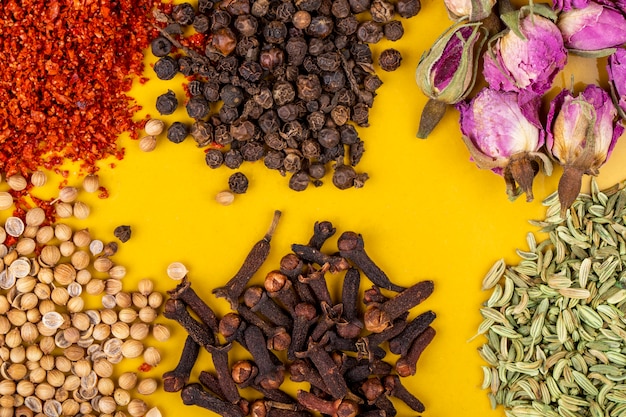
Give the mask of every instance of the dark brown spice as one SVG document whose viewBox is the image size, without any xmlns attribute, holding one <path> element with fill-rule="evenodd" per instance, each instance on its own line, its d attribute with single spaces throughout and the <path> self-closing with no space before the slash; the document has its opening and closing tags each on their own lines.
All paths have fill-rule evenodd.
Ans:
<svg viewBox="0 0 626 417">
<path fill-rule="evenodd" d="M 382 304 L 373 304 L 368 306 L 365 312 L 364 320 L 365 328 L 373 332 L 380 332 L 386 329 L 391 323 L 391 322 L 422 302 L 432 294 L 434 287 L 434 282 L 427 280 L 416 283 Z"/>
<path fill-rule="evenodd" d="M 422 402 L 407 390 L 402 384 L 399 377 L 396 375 L 388 375 L 384 377 L 383 382 L 386 391 L 389 396 L 395 397 L 400 399 L 408 405 L 412 410 L 419 412 L 424 412 L 425 408 Z"/>
<path fill-rule="evenodd" d="M 203 389 L 200 384 L 194 384 L 196 383 L 185 386 L 181 392 L 181 397 L 185 405 L 194 405 L 204 408 L 224 417 L 244 417 L 246 413 L 245 413 L 236 405 L 227 402 L 217 397 L 210 394 Z"/>
<path fill-rule="evenodd" d="M 338 368 L 329 354 L 325 351 L 324 346 L 328 341 L 328 337 L 326 336 L 319 342 L 310 341 L 305 352 L 296 353 L 296 357 L 309 358 L 323 379 L 330 394 L 336 399 L 344 398 L 348 393 L 348 388 L 345 381 Z"/>
<path fill-rule="evenodd" d="M 215 344 L 215 338 L 202 324 L 197 321 L 190 315 L 182 301 L 170 298 L 166 301 L 163 313 L 166 318 L 176 321 L 183 327 L 196 343 L 206 348 Z"/>
<path fill-rule="evenodd" d="M 230 372 L 229 365 L 228 352 L 231 348 L 230 344 L 222 346 L 212 346 L 208 349 L 211 354 L 212 359 L 216 372 L 222 394 L 226 400 L 233 404 L 238 404 L 241 399 L 239 392 Z"/>
<path fill-rule="evenodd" d="M 291 328 L 293 323 L 290 317 L 284 313 L 282 309 L 267 295 L 263 288 L 257 286 L 253 286 L 247 288 L 243 295 L 244 303 L 248 307 L 254 312 L 259 313 L 276 326 L 282 326 L 287 328 Z"/>
<path fill-rule="evenodd" d="M 259 369 L 259 373 L 255 380 L 259 385 L 267 389 L 273 389 L 278 388 L 282 383 L 284 379 L 283 367 L 275 366 L 272 360 L 267 349 L 265 340 L 261 331 L 257 326 L 249 326 L 245 331 L 245 338 L 247 347 L 254 359 Z"/>
<path fill-rule="evenodd" d="M 219 331 L 217 318 L 214 312 L 196 293 L 191 286 L 191 283 L 186 276 L 173 290 L 168 291 L 168 295 L 173 299 L 178 299 L 183 301 L 193 312 L 197 314 L 201 321 L 214 332 L 218 332 Z"/>
<path fill-rule="evenodd" d="M 433 322 L 436 317 L 435 313 L 430 310 L 419 315 L 411 321 L 401 333 L 390 340 L 389 341 L 389 348 L 392 353 L 404 356 L 406 355 L 409 348 L 414 340 Z"/>
<path fill-rule="evenodd" d="M 340 417 L 354 417 L 358 415 L 359 407 L 354 401 L 348 400 L 341 400 L 335 401 L 325 400 L 309 392 L 299 390 L 297 393 L 297 400 L 302 406 L 311 411 L 316 411 L 325 414 Z"/>
<path fill-rule="evenodd" d="M 328 264 L 330 273 L 334 273 L 346 270 L 350 266 L 346 260 L 346 259 L 340 256 L 333 256 L 322 253 L 319 250 L 307 245 L 296 244 L 292 244 L 291 248 L 294 253 L 304 261 L 317 264 L 321 266 Z"/>
<path fill-rule="evenodd" d="M 122 226 L 117 226 L 114 230 L 114 236 L 116 237 L 123 243 L 127 242 L 131 237 L 131 227 L 127 225 L 120 225 Z"/>
<path fill-rule="evenodd" d="M 398 50 L 391 48 L 382 51 L 379 57 L 378 61 L 380 68 L 386 71 L 395 71 L 401 64 L 402 58 L 401 54 Z"/>
<path fill-rule="evenodd" d="M 182 390 L 184 386 L 188 383 L 190 375 L 198 357 L 200 346 L 191 336 L 187 336 L 182 351 L 180 359 L 174 370 L 164 373 L 162 377 L 163 383 L 163 389 L 167 392 L 177 392 Z"/>
<path fill-rule="evenodd" d="M 378 286 L 389 290 L 399 292 L 404 290 L 404 287 L 393 284 L 382 270 L 373 262 L 364 249 L 364 242 L 362 236 L 354 232 L 345 232 L 338 238 L 338 248 L 341 255 L 355 264 L 358 268 L 362 270 L 369 280 Z"/>
<path fill-rule="evenodd" d="M 298 303 L 298 297 L 289 278 L 284 274 L 279 271 L 271 271 L 265 278 L 264 286 L 268 294 L 272 299 L 276 300 L 293 316 L 295 312 L 295 308 Z"/>
<path fill-rule="evenodd" d="M 416 364 L 419 358 L 425 349 L 435 336 L 435 331 L 432 327 L 428 327 L 425 331 L 420 334 L 413 342 L 410 348 L 405 356 L 400 357 L 396 364 L 396 370 L 399 376 L 404 377 L 414 375 L 416 371 Z"/>
<path fill-rule="evenodd" d="M 207 388 L 212 392 L 219 397 L 223 399 L 224 397 L 223 393 L 222 393 L 218 378 L 213 374 L 209 372 L 205 371 L 201 371 L 198 377 L 199 382 L 205 387 Z"/>
<path fill-rule="evenodd" d="M 330 269 L 330 264 L 326 263 L 321 266 L 321 268 L 316 270 L 317 269 L 310 268 L 306 276 L 301 276 L 298 278 L 300 282 L 307 284 L 312 290 L 316 298 L 320 304 L 332 305 L 333 304 L 328 287 L 325 277 L 325 273 Z"/>
<path fill-rule="evenodd" d="M 239 297 L 243 292 L 247 284 L 254 274 L 260 267 L 268 256 L 270 247 L 270 241 L 279 220 L 281 212 L 277 210 L 274 214 L 272 222 L 268 231 L 264 237 L 254 245 L 252 249 L 247 256 L 242 266 L 232 279 L 224 286 L 213 290 L 216 297 L 226 298 L 230 303 L 232 309 L 236 309 L 238 304 Z"/>
</svg>

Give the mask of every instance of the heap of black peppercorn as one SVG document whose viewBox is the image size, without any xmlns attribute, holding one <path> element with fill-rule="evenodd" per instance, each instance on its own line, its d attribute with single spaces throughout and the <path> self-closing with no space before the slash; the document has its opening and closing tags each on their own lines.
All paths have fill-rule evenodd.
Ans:
<svg viewBox="0 0 626 417">
<path fill-rule="evenodd" d="M 394 42 L 403 36 L 404 28 L 397 16 L 404 18 L 416 15 L 420 9 L 420 0 L 290 0 L 276 2 L 265 0 L 232 0 L 217 6 L 212 0 L 201 0 L 195 8 L 191 3 L 182 3 L 170 8 L 168 14 L 160 10 L 154 16 L 161 33 L 151 43 L 153 54 L 159 58 L 154 67 L 157 78 L 168 80 L 180 71 L 187 79 L 185 107 L 188 115 L 195 123 L 191 128 L 191 135 L 199 146 L 212 149 L 206 156 L 207 165 L 213 168 L 223 165 L 235 170 L 245 161 L 264 160 L 264 165 L 289 177 L 289 188 L 300 191 L 312 184 L 318 187 L 326 174 L 332 174 L 334 184 L 342 189 L 363 186 L 368 174 L 359 174 L 355 169 L 365 148 L 354 126 L 368 127 L 369 113 L 381 81 L 370 69 L 376 63 L 385 71 L 393 71 L 400 65 L 401 57 L 397 49 L 384 51 L 375 63 L 369 45 L 386 38 Z M 172 114 L 179 103 L 171 91 L 157 98 L 157 110 L 162 114 Z M 168 138 L 177 143 L 188 136 L 191 123 L 185 122 L 168 131 Z M 344 127 L 352 128 L 344 135 Z"/>
</svg>

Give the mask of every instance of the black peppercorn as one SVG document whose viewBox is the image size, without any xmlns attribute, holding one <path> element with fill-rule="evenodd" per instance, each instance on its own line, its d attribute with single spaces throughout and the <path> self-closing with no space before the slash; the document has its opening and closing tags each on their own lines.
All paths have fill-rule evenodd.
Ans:
<svg viewBox="0 0 626 417">
<path fill-rule="evenodd" d="M 353 34 L 357 31 L 359 23 L 357 19 L 353 14 L 345 18 L 338 19 L 336 23 L 336 29 L 338 33 L 348 36 Z"/>
<path fill-rule="evenodd" d="M 364 63 L 373 63 L 372 53 L 370 48 L 368 44 L 362 43 L 355 43 L 350 47 L 350 52 L 355 62 Z"/>
<path fill-rule="evenodd" d="M 178 64 L 179 72 L 185 76 L 186 77 L 190 76 L 194 73 L 195 67 L 194 62 L 192 58 L 187 56 L 183 56 L 179 58 L 178 59 Z"/>
<path fill-rule="evenodd" d="M 383 35 L 383 31 L 381 26 L 377 23 L 372 21 L 365 21 L 359 25 L 356 33 L 358 39 L 362 42 L 374 44 L 378 42 L 382 39 Z"/>
<path fill-rule="evenodd" d="M 364 78 L 363 85 L 366 90 L 371 92 L 375 92 L 381 85 L 382 87 L 382 81 L 377 75 L 373 74 L 369 74 Z"/>
<path fill-rule="evenodd" d="M 345 124 L 349 121 L 350 117 L 350 110 L 347 106 L 339 105 L 332 109 L 330 115 L 333 121 L 337 126 L 341 126 Z"/>
<path fill-rule="evenodd" d="M 360 126 L 365 127 L 369 125 L 368 121 L 369 117 L 369 108 L 366 104 L 362 103 L 358 103 L 354 106 L 352 114 L 351 119 Z"/>
<path fill-rule="evenodd" d="M 209 104 L 203 96 L 199 96 L 195 95 L 189 99 L 186 105 L 186 109 L 188 116 L 194 119 L 201 119 L 207 116 L 210 110 Z"/>
<path fill-rule="evenodd" d="M 344 190 L 354 186 L 354 181 L 357 175 L 352 167 L 348 165 L 339 164 L 335 169 L 333 173 L 332 181 L 335 186 L 340 189 Z"/>
<path fill-rule="evenodd" d="M 284 52 L 282 49 L 274 47 L 263 51 L 260 53 L 259 62 L 262 68 L 271 71 L 278 67 L 282 66 L 284 62 Z"/>
<path fill-rule="evenodd" d="M 321 146 L 325 148 L 332 148 L 336 146 L 340 143 L 340 135 L 337 129 L 333 128 L 323 128 L 318 135 L 318 140 Z"/>
<path fill-rule="evenodd" d="M 414 16 L 418 14 L 421 9 L 421 4 L 420 0 L 397 0 L 396 5 L 396 10 L 399 16 L 403 18 L 409 18 Z"/>
<path fill-rule="evenodd" d="M 320 69 L 324 71 L 336 71 L 340 68 L 341 62 L 341 58 L 337 52 L 327 52 L 322 54 L 317 57 L 317 64 Z"/>
<path fill-rule="evenodd" d="M 313 12 L 318 10 L 322 2 L 321 0 L 295 0 L 295 4 L 296 6 L 299 10 L 303 10 L 309 12 Z"/>
<path fill-rule="evenodd" d="M 230 124 L 230 134 L 234 140 L 241 141 L 247 141 L 251 139 L 255 135 L 256 129 L 255 125 L 251 121 L 239 119 Z"/>
<path fill-rule="evenodd" d="M 294 13 L 292 20 L 293 25 L 298 29 L 306 29 L 309 25 L 311 21 L 311 17 L 310 13 L 304 10 L 299 10 Z"/>
<path fill-rule="evenodd" d="M 364 152 L 364 144 L 361 140 L 349 146 L 349 155 L 350 165 L 355 166 L 359 163 Z"/>
<path fill-rule="evenodd" d="M 402 59 L 401 53 L 398 50 L 391 48 L 384 50 L 380 54 L 378 62 L 380 67 L 385 71 L 394 71 L 400 66 Z"/>
<path fill-rule="evenodd" d="M 178 62 L 173 58 L 167 55 L 162 57 L 154 63 L 153 69 L 157 77 L 162 80 L 169 80 L 173 78 L 178 73 L 179 69 Z"/>
<path fill-rule="evenodd" d="M 370 13 L 373 21 L 379 23 L 386 23 L 390 21 L 393 17 L 394 13 L 394 5 L 384 0 L 373 0 L 370 9 Z"/>
<path fill-rule="evenodd" d="M 298 98 L 306 101 L 310 101 L 317 100 L 321 94 L 322 91 L 320 82 L 319 77 L 313 74 L 307 75 L 300 75 L 297 80 L 297 84 Z"/>
<path fill-rule="evenodd" d="M 283 22 L 287 22 L 291 21 L 293 17 L 296 12 L 296 8 L 292 2 L 282 2 L 276 9 L 276 18 Z"/>
<path fill-rule="evenodd" d="M 306 30 L 307 34 L 314 37 L 320 38 L 324 38 L 331 34 L 333 30 L 334 26 L 333 20 L 330 16 L 320 15 L 312 18 L 311 22 Z"/>
<path fill-rule="evenodd" d="M 198 80 L 191 80 L 187 85 L 187 90 L 191 96 L 197 96 L 202 94 L 203 92 L 204 86 L 202 81 Z"/>
<path fill-rule="evenodd" d="M 289 103 L 282 106 L 277 109 L 277 114 L 280 119 L 285 122 L 293 121 L 297 119 L 299 113 L 297 105 L 293 103 Z"/>
<path fill-rule="evenodd" d="M 251 37 L 255 35 L 258 29 L 258 20 L 254 16 L 250 15 L 240 15 L 235 19 L 234 26 L 241 36 L 246 37 Z"/>
<path fill-rule="evenodd" d="M 168 115 L 174 113 L 178 105 L 178 101 L 175 94 L 172 90 L 168 90 L 168 92 L 161 95 L 157 97 L 156 104 L 156 108 L 158 112 L 162 115 Z"/>
<path fill-rule="evenodd" d="M 313 131 L 317 131 L 321 130 L 324 126 L 326 122 L 326 118 L 323 112 L 319 111 L 314 111 L 316 112 L 311 113 L 307 116 L 307 120 L 309 128 Z"/>
<path fill-rule="evenodd" d="M 244 161 L 249 161 L 251 162 L 259 160 L 264 156 L 265 150 L 263 144 L 259 142 L 255 141 L 248 141 L 241 146 L 241 153 Z"/>
<path fill-rule="evenodd" d="M 359 141 L 358 133 L 354 127 L 350 124 L 346 124 L 338 128 L 340 134 L 340 140 L 342 144 L 347 145 L 351 145 Z"/>
<path fill-rule="evenodd" d="M 123 243 L 127 242 L 131 237 L 131 227 L 127 225 L 120 225 L 122 226 L 117 226 L 114 230 L 114 236 L 116 237 Z"/>
<path fill-rule="evenodd" d="M 266 41 L 266 42 L 276 44 L 280 43 L 284 41 L 287 35 L 287 28 L 284 22 L 277 20 L 275 20 L 270 22 L 263 27 L 263 35 Z"/>
<path fill-rule="evenodd" d="M 320 154 L 320 146 L 318 142 L 314 140 L 309 139 L 304 141 L 301 145 L 302 154 L 305 158 L 312 159 L 317 158 Z"/>
<path fill-rule="evenodd" d="M 232 123 L 239 118 L 239 112 L 237 108 L 235 107 L 222 106 L 219 111 L 218 113 L 219 119 L 220 117 L 221 122 L 227 125 L 231 123 Z"/>
<path fill-rule="evenodd" d="M 214 103 L 220 100 L 220 94 L 219 85 L 217 82 L 209 80 L 204 85 L 203 91 L 203 95 L 209 102 Z"/>
<path fill-rule="evenodd" d="M 198 0 L 198 11 L 201 13 L 208 13 L 213 8 L 214 2 L 211 0 Z"/>
<path fill-rule="evenodd" d="M 285 141 L 281 138 L 279 134 L 275 132 L 267 134 L 266 134 L 263 139 L 267 146 L 272 149 L 279 151 L 285 149 L 287 145 L 286 145 Z"/>
<path fill-rule="evenodd" d="M 391 41 L 396 41 L 400 39 L 404 34 L 404 29 L 401 21 L 397 20 L 392 20 L 383 25 L 383 32 L 385 38 Z"/>
<path fill-rule="evenodd" d="M 230 25 L 231 21 L 231 15 L 227 11 L 218 9 L 213 11 L 210 15 L 211 21 L 211 30 L 216 31 L 220 29 L 226 28 Z"/>
<path fill-rule="evenodd" d="M 287 40 L 285 47 L 285 51 L 287 54 L 287 59 L 290 64 L 297 65 L 301 65 L 303 61 L 307 54 L 307 50 L 308 46 L 306 40 L 302 37 L 292 37 Z"/>
<path fill-rule="evenodd" d="M 348 0 L 333 0 L 331 8 L 331 12 L 334 17 L 339 18 L 345 18 L 351 14 L 350 4 L 349 4 Z"/>
<path fill-rule="evenodd" d="M 214 139 L 216 143 L 220 145 L 225 146 L 232 143 L 233 139 L 229 132 L 229 127 L 226 125 L 217 125 L 214 130 Z"/>
<path fill-rule="evenodd" d="M 338 91 L 342 89 L 346 84 L 346 79 L 343 71 L 336 71 L 332 72 L 324 72 L 322 75 L 322 82 L 323 90 L 329 92 L 333 93 Z"/>
<path fill-rule="evenodd" d="M 300 171 L 302 166 L 302 163 L 301 159 L 297 154 L 293 153 L 288 153 L 285 157 L 283 161 L 283 165 L 285 169 L 289 172 L 294 173 Z"/>
<path fill-rule="evenodd" d="M 204 33 L 202 34 L 209 32 L 210 28 L 210 20 L 208 16 L 203 14 L 200 14 L 196 16 L 195 15 L 192 25 L 194 29 L 195 30 L 199 33 Z"/>
<path fill-rule="evenodd" d="M 176 22 L 182 25 L 189 25 L 193 22 L 195 15 L 195 11 L 193 7 L 190 3 L 183 3 L 174 6 L 171 16 Z"/>
<path fill-rule="evenodd" d="M 256 120 L 263 114 L 264 110 L 262 106 L 255 101 L 254 99 L 250 98 L 245 102 L 241 117 L 245 117 L 247 118 Z"/>
<path fill-rule="evenodd" d="M 260 52 L 259 45 L 260 47 L 259 41 L 253 37 L 249 37 L 240 39 L 236 46 L 235 51 L 237 55 L 241 57 L 246 61 L 251 61 L 255 62 L 258 60 Z"/>
<path fill-rule="evenodd" d="M 232 107 L 236 107 L 242 103 L 244 98 L 243 92 L 240 88 L 235 86 L 231 84 L 227 84 L 222 87 L 220 91 L 220 97 L 224 104 L 224 106 Z"/>
<path fill-rule="evenodd" d="M 163 57 L 169 54 L 172 50 L 172 45 L 169 40 L 162 36 L 157 36 L 151 43 L 151 51 L 154 56 L 159 57 Z"/>
<path fill-rule="evenodd" d="M 266 134 L 276 132 L 280 129 L 280 123 L 278 119 L 278 116 L 274 110 L 268 110 L 259 117 L 258 122 L 260 129 Z"/>
<path fill-rule="evenodd" d="M 224 154 L 224 165 L 225 165 L 229 168 L 234 169 L 238 168 L 243 162 L 243 158 L 241 154 L 238 150 L 232 149 L 231 149 Z"/>
<path fill-rule="evenodd" d="M 206 163 L 209 167 L 214 169 L 219 167 L 223 164 L 224 160 L 224 157 L 221 151 L 217 149 L 209 149 L 206 154 L 205 157 L 205 161 Z"/>
<path fill-rule="evenodd" d="M 324 177 L 326 173 L 326 169 L 324 164 L 320 163 L 313 163 L 309 165 L 308 172 L 310 177 L 314 179 L 320 179 Z"/>
<path fill-rule="evenodd" d="M 192 124 L 190 131 L 190 134 L 196 142 L 199 147 L 207 146 L 213 139 L 213 127 L 208 123 L 202 120 L 199 120 Z"/>
<path fill-rule="evenodd" d="M 230 0 L 221 2 L 220 7 L 224 7 L 226 11 L 233 16 L 246 15 L 250 13 L 250 4 L 249 0 Z"/>
<path fill-rule="evenodd" d="M 189 130 L 186 124 L 182 123 L 183 122 L 176 121 L 169 126 L 167 133 L 167 138 L 172 142 L 178 144 L 184 141 L 189 134 Z"/>
<path fill-rule="evenodd" d="M 246 192 L 248 187 L 248 179 L 244 174 L 240 172 L 236 172 L 229 177 L 228 182 L 229 188 L 233 193 L 238 194 L 242 194 Z"/>
<path fill-rule="evenodd" d="M 370 0 L 349 0 L 349 3 L 353 13 L 358 14 L 366 11 L 369 10 L 371 2 Z"/>
<path fill-rule="evenodd" d="M 284 158 L 284 153 L 280 151 L 271 149 L 267 152 L 263 158 L 265 166 L 270 169 L 278 169 L 282 167 Z"/>
<path fill-rule="evenodd" d="M 296 96 L 296 92 L 292 84 L 287 81 L 277 81 L 274 85 L 272 93 L 274 102 L 276 106 L 282 106 L 293 101 Z"/>
<path fill-rule="evenodd" d="M 308 175 L 305 171 L 300 171 L 293 174 L 289 180 L 289 188 L 295 191 L 304 191 L 308 186 L 310 182 L 310 179 Z"/>
</svg>

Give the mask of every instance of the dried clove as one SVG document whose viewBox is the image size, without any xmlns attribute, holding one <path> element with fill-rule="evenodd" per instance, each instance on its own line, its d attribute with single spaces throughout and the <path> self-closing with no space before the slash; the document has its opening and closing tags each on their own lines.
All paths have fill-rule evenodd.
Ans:
<svg viewBox="0 0 626 417">
<path fill-rule="evenodd" d="M 419 315 L 412 320 L 400 334 L 389 340 L 389 348 L 392 353 L 405 356 L 413 341 L 433 322 L 437 315 L 432 311 L 428 311 Z"/>
<path fill-rule="evenodd" d="M 227 402 L 205 391 L 200 384 L 195 383 L 185 386 L 181 392 L 181 397 L 185 405 L 194 405 L 204 408 L 224 417 L 243 417 L 246 415 L 241 408 L 236 405 Z"/>
<path fill-rule="evenodd" d="M 211 346 L 208 350 L 211 354 L 212 359 L 217 376 L 220 388 L 224 398 L 228 401 L 236 405 L 241 399 L 239 392 L 230 372 L 229 367 L 228 351 L 231 349 L 231 345 L 228 344 L 223 346 Z"/>
<path fill-rule="evenodd" d="M 191 287 L 191 284 L 186 275 L 181 282 L 172 290 L 168 291 L 168 295 L 172 298 L 182 300 L 193 312 L 197 314 L 201 321 L 211 329 L 212 331 L 217 333 L 219 331 L 217 317 L 213 311 L 197 294 Z"/>
<path fill-rule="evenodd" d="M 302 406 L 311 411 L 315 411 L 332 416 L 341 417 L 356 417 L 358 414 L 359 408 L 357 403 L 351 400 L 345 399 L 341 400 L 341 399 L 331 401 L 329 400 L 325 400 L 309 392 L 299 390 L 297 393 L 297 400 Z"/>
<path fill-rule="evenodd" d="M 383 295 L 380 289 L 377 285 L 373 285 L 370 289 L 366 290 L 363 295 L 363 302 L 366 306 L 375 303 L 381 304 L 388 300 L 389 298 Z"/>
<path fill-rule="evenodd" d="M 213 292 L 217 297 L 226 298 L 230 303 L 232 309 L 236 309 L 239 301 L 239 297 L 243 292 L 247 284 L 266 259 L 269 254 L 270 242 L 281 215 L 280 211 L 276 209 L 270 226 L 264 237 L 255 244 L 247 256 L 239 270 L 231 280 L 229 280 L 225 286 L 214 289 Z"/>
<path fill-rule="evenodd" d="M 309 338 L 313 341 L 320 341 L 321 338 L 327 334 L 329 330 L 333 328 L 339 321 L 342 313 L 343 307 L 340 303 L 332 307 L 328 304 L 324 302 L 321 302 L 321 307 L 323 312 L 318 321 L 317 325 L 313 329 Z"/>
<path fill-rule="evenodd" d="M 295 308 L 299 300 L 292 283 L 287 276 L 279 271 L 271 271 L 265 278 L 264 286 L 267 293 L 272 299 L 276 300 L 293 316 L 295 313 Z"/>
<path fill-rule="evenodd" d="M 429 327 L 413 341 L 410 348 L 405 356 L 401 356 L 396 363 L 396 372 L 402 377 L 414 375 L 416 371 L 416 364 L 419 358 L 425 349 L 434 337 L 436 332 L 432 327 Z"/>
<path fill-rule="evenodd" d="M 192 317 L 187 310 L 184 303 L 180 300 L 170 298 L 166 301 L 163 313 L 166 318 L 174 320 L 180 324 L 194 340 L 198 344 L 206 348 L 215 344 L 215 337 L 206 328 Z"/>
<path fill-rule="evenodd" d="M 365 312 L 364 319 L 364 324 L 366 329 L 373 332 L 380 332 L 387 328 L 391 323 L 395 319 L 419 304 L 432 294 L 434 287 L 433 281 L 425 280 L 413 285 L 382 304 L 373 304 L 368 306 Z"/>
<path fill-rule="evenodd" d="M 397 292 L 403 291 L 406 288 L 392 283 L 384 272 L 373 262 L 364 249 L 364 242 L 362 236 L 354 232 L 344 232 L 339 238 L 337 243 L 340 255 L 346 258 L 355 264 L 373 283 L 382 288 Z"/>
<path fill-rule="evenodd" d="M 307 245 L 295 244 L 291 244 L 292 251 L 299 257 L 306 262 L 316 264 L 321 266 L 327 264 L 329 265 L 329 270 L 331 273 L 335 273 L 343 271 L 350 267 L 350 266 L 344 257 L 327 255 L 321 252 L 317 249 Z"/>
<path fill-rule="evenodd" d="M 306 359 L 295 359 L 289 366 L 290 379 L 294 382 L 307 382 L 312 386 L 330 395 L 329 390 L 319 372 L 315 369 L 312 366 Z"/>
<path fill-rule="evenodd" d="M 246 289 L 243 297 L 245 305 L 250 308 L 251 311 L 259 313 L 276 326 L 282 326 L 287 328 L 291 328 L 293 323 L 291 318 L 283 312 L 283 311 L 267 294 L 263 288 L 257 286 L 253 286 Z"/>
<path fill-rule="evenodd" d="M 198 357 L 200 346 L 191 336 L 187 336 L 181 355 L 179 362 L 174 369 L 163 374 L 163 389 L 167 392 L 177 392 L 182 390 L 184 386 L 188 383 L 190 375 Z"/>
<path fill-rule="evenodd" d="M 216 375 L 206 371 L 201 371 L 198 377 L 199 382 L 205 387 L 207 388 L 219 397 L 223 399 L 224 398 L 219 381 Z"/>
<path fill-rule="evenodd" d="M 378 356 L 378 351 L 382 350 L 380 345 L 403 332 L 407 326 L 406 318 L 409 314 L 407 312 L 392 322 L 394 323 L 384 330 L 378 333 L 373 333 L 360 338 L 358 342 L 362 348 L 358 357 L 365 356 L 371 360 L 374 356 Z"/>
<path fill-rule="evenodd" d="M 383 384 L 388 395 L 399 399 L 406 403 L 409 407 L 415 411 L 420 412 L 424 412 L 425 408 L 422 402 L 407 390 L 402 384 L 399 377 L 396 375 L 386 375 L 383 380 Z"/>
<path fill-rule="evenodd" d="M 250 326 L 246 328 L 244 335 L 247 347 L 249 351 L 252 355 L 259 369 L 259 374 L 255 380 L 259 385 L 267 389 L 274 389 L 279 387 L 282 383 L 284 379 L 283 366 L 276 366 L 273 362 L 266 346 L 266 342 L 262 332 L 257 326 Z"/>
<path fill-rule="evenodd" d="M 370 405 L 375 403 L 378 398 L 385 393 L 385 389 L 381 381 L 378 377 L 373 377 L 367 379 L 361 383 L 360 389 L 363 395 Z"/>
<path fill-rule="evenodd" d="M 295 352 L 300 352 L 306 347 L 308 332 L 314 323 L 314 320 L 317 316 L 316 308 L 311 304 L 307 303 L 298 303 L 294 310 L 294 323 L 292 333 L 291 344 L 288 350 L 288 359 L 292 360 L 295 359 Z"/>
<path fill-rule="evenodd" d="M 250 417 L 310 417 L 311 415 L 308 411 L 300 410 L 293 410 L 291 404 L 280 404 L 275 401 L 257 400 L 250 405 Z"/>
<path fill-rule="evenodd" d="M 343 305 L 343 316 L 347 322 L 352 323 L 357 321 L 358 309 L 357 304 L 360 282 L 360 273 L 357 268 L 350 267 L 344 276 L 342 287 L 341 301 Z"/>
<path fill-rule="evenodd" d="M 319 342 L 309 341 L 308 347 L 307 351 L 296 353 L 296 356 L 301 358 L 305 357 L 310 359 L 313 364 L 324 380 L 329 392 L 333 398 L 338 399 L 344 398 L 348 393 L 348 388 L 345 380 L 339 371 L 339 369 L 329 354 L 324 348 L 325 345 L 328 341 L 328 337 L 326 334 Z"/>
<path fill-rule="evenodd" d="M 300 282 L 307 284 L 312 290 L 316 298 L 319 303 L 325 303 L 331 305 L 333 304 L 327 284 L 324 274 L 330 269 L 330 265 L 327 263 L 322 265 L 321 269 L 317 270 L 312 270 L 305 276 L 301 276 L 298 278 Z"/>
<path fill-rule="evenodd" d="M 320 251 L 325 242 L 336 233 L 336 229 L 331 222 L 327 221 L 323 221 L 321 222 L 315 222 L 314 227 L 314 232 L 307 245 Z"/>
</svg>

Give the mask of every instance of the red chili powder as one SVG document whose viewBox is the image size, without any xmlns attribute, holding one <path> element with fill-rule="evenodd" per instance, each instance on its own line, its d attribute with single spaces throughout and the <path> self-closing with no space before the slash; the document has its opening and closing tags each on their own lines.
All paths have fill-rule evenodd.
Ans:
<svg viewBox="0 0 626 417">
<path fill-rule="evenodd" d="M 67 160 L 80 161 L 80 166 L 87 171 L 95 171 L 95 162 L 113 155 L 118 159 L 123 159 L 124 150 L 115 144 L 121 132 L 129 131 L 133 138 L 143 122 L 134 121 L 133 116 L 141 108 L 127 93 L 131 88 L 133 80 L 143 73 L 143 51 L 154 36 L 151 24 L 151 11 L 155 5 L 155 0 L 3 0 L 0 10 L 0 122 L 0 172 L 9 175 L 17 173 L 27 176 L 38 168 L 55 169 Z"/>
</svg>

